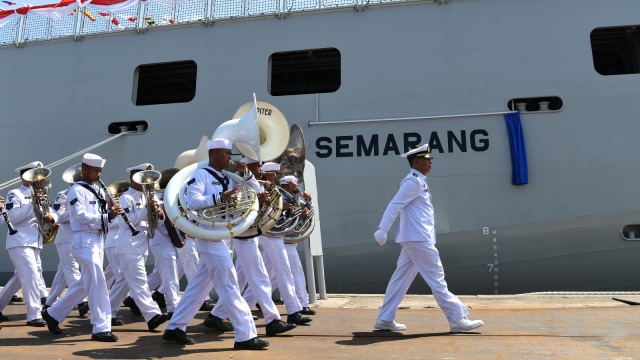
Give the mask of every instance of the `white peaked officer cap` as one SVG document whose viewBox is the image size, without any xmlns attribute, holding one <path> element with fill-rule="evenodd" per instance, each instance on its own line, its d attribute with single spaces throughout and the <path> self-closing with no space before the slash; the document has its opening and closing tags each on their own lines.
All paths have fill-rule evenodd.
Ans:
<svg viewBox="0 0 640 360">
<path fill-rule="evenodd" d="M 405 157 L 410 159 L 416 157 L 423 157 L 427 158 L 432 159 L 430 146 L 427 144 L 425 144 L 417 148 L 409 151 L 401 155 L 401 157 Z"/>
<path fill-rule="evenodd" d="M 106 160 L 97 155 L 89 153 L 85 153 L 83 157 L 83 163 L 89 166 L 101 168 L 103 168 L 105 163 L 106 163 Z"/>
<path fill-rule="evenodd" d="M 240 161 L 241 163 L 246 164 L 250 164 L 257 163 L 258 161 L 247 157 L 243 157 Z"/>
<path fill-rule="evenodd" d="M 232 149 L 232 145 L 233 145 L 232 141 L 225 139 L 221 138 L 217 138 L 215 139 L 209 140 L 207 143 L 207 148 L 210 149 Z"/>
<path fill-rule="evenodd" d="M 280 183 L 281 185 L 285 185 L 291 183 L 298 184 L 298 179 L 294 176 L 290 175 L 286 175 L 288 176 L 285 176 L 280 179 Z"/>
<path fill-rule="evenodd" d="M 154 170 L 154 166 L 150 163 L 144 163 L 139 165 L 138 165 L 128 168 L 127 167 L 127 172 L 130 173 L 133 171 L 138 170 L 142 171 L 147 170 Z"/>
<path fill-rule="evenodd" d="M 279 164 L 272 162 L 267 162 L 262 165 L 262 170 L 265 172 L 279 172 L 280 170 L 280 164 Z"/>
<path fill-rule="evenodd" d="M 35 161 L 28 164 L 22 166 L 15 169 L 16 172 L 19 173 L 22 171 L 24 171 L 43 166 L 42 162 L 39 161 Z"/>
</svg>

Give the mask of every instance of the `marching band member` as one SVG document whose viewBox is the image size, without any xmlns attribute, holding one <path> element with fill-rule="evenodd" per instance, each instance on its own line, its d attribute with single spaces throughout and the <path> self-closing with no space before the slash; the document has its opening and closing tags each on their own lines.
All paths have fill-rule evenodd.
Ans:
<svg viewBox="0 0 640 360">
<path fill-rule="evenodd" d="M 59 262 L 55 277 L 52 283 L 49 295 L 45 303 L 45 308 L 49 307 L 55 302 L 65 289 L 80 280 L 80 272 L 79 265 L 72 253 L 72 249 L 73 231 L 70 224 L 70 211 L 67 211 L 68 206 L 67 195 L 69 190 L 73 183 L 70 183 L 68 188 L 59 192 L 54 203 L 54 209 L 58 215 L 59 228 L 55 240 L 55 244 L 59 258 Z M 88 303 L 83 301 L 78 306 L 78 310 L 81 318 L 88 312 Z"/>
<path fill-rule="evenodd" d="M 240 294 L 233 262 L 228 249 L 224 242 L 195 239 L 201 257 L 196 274 L 189 282 L 181 300 L 163 335 L 163 341 L 175 342 L 182 345 L 195 344 L 194 340 L 186 336 L 186 327 L 208 295 L 209 290 L 212 283 L 219 296 L 219 301 L 223 301 L 226 307 L 227 314 L 234 328 L 235 341 L 234 348 L 239 349 L 256 350 L 266 348 L 270 343 L 258 338 L 254 321 L 249 307 Z M 223 175 L 221 171 L 228 167 L 231 157 L 232 142 L 221 138 L 217 138 L 207 142 L 209 161 L 208 166 L 195 171 L 191 179 L 187 182 L 186 205 L 190 210 L 197 210 L 211 207 L 216 204 L 232 200 L 239 187 L 234 181 Z"/>
<path fill-rule="evenodd" d="M 271 336 L 294 329 L 297 325 L 282 322 L 279 312 L 271 297 L 272 290 L 264 263 L 258 247 L 258 240 L 257 236 L 247 238 L 233 237 L 234 248 L 236 253 L 236 268 L 238 276 L 239 289 L 243 289 L 247 283 L 254 293 L 263 313 L 266 326 L 266 335 Z M 263 202 L 265 198 L 264 188 L 255 178 L 261 176 L 262 168 L 258 161 L 244 157 L 240 162 L 249 168 L 251 172 L 247 181 Z M 224 302 L 219 302 L 204 321 L 205 326 L 215 328 L 222 331 L 228 330 L 221 320 L 227 318 Z M 244 165 L 237 166 L 244 172 Z"/>
<path fill-rule="evenodd" d="M 396 311 L 416 275 L 420 273 L 431 289 L 436 302 L 443 311 L 450 324 L 450 331 L 453 333 L 472 330 L 485 324 L 480 320 L 471 320 L 467 319 L 468 311 L 461 301 L 449 291 L 444 276 L 444 271 L 436 245 L 435 218 L 429 188 L 425 176 L 430 172 L 432 159 L 430 145 L 426 144 L 400 155 L 408 160 L 411 169 L 401 182 L 399 190 L 387 206 L 374 238 L 381 246 L 385 244 L 388 231 L 399 214 L 400 221 L 395 241 L 403 246 L 397 262 L 397 267 L 388 283 L 384 299 L 374 326 L 378 330 L 406 330 L 406 325 L 395 322 Z"/>
<path fill-rule="evenodd" d="M 21 287 L 27 311 L 27 325 L 39 327 L 46 325 L 40 314 L 41 307 L 42 289 L 44 282 L 42 278 L 42 269 L 39 255 L 43 245 L 42 237 L 38 229 L 38 224 L 34 213 L 33 202 L 38 201 L 39 194 L 35 194 L 36 198 L 32 199 L 30 188 L 31 182 L 23 179 L 21 188 L 10 190 L 7 197 L 6 209 L 10 220 L 18 232 L 12 235 L 7 233 L 6 248 L 10 258 L 16 270 L 12 278 L 8 281 L 0 295 L 0 313 L 10 301 L 12 297 Z M 42 162 L 35 161 L 14 170 L 22 176 L 28 170 L 42 166 Z M 43 215 L 43 220 L 54 223 L 58 216 L 50 212 Z"/>
<path fill-rule="evenodd" d="M 161 223 L 156 230 L 154 238 L 149 240 L 149 247 L 154 257 L 155 266 L 153 270 L 157 270 L 158 276 L 161 281 L 161 285 L 159 287 L 159 291 L 154 292 L 152 297 L 156 301 L 161 308 L 163 302 L 166 307 L 167 314 L 171 317 L 180 300 L 180 288 L 177 265 L 177 253 L 176 248 L 172 243 L 167 229 L 165 225 Z M 159 200 L 160 206 L 163 210 L 162 199 L 165 195 L 161 192 L 156 194 Z"/>
<path fill-rule="evenodd" d="M 141 185 L 134 180 L 135 173 L 146 170 L 153 170 L 153 164 L 145 163 L 126 169 L 130 177 L 130 187 L 120 198 L 120 205 L 128 216 L 132 225 L 141 231 L 136 235 L 132 235 L 129 231 L 128 224 L 121 218 L 117 220 L 120 227 L 119 235 L 117 239 L 115 252 L 120 264 L 124 278 L 129 289 L 129 294 L 140 310 L 150 331 L 154 330 L 169 318 L 166 313 L 162 313 L 156 302 L 152 299 L 150 290 L 147 283 L 146 264 L 149 247 L 148 211 L 152 207 L 156 207 L 159 221 L 164 219 L 164 213 L 157 205 L 158 200 L 151 191 L 148 199 Z M 111 294 L 110 299 L 113 310 L 114 304 L 119 304 L 124 300 L 122 296 L 117 297 Z"/>
<path fill-rule="evenodd" d="M 74 234 L 72 249 L 73 253 L 81 268 L 80 281 L 70 286 L 65 296 L 58 300 L 49 308 L 42 311 L 42 316 L 46 322 L 49 331 L 55 334 L 63 334 L 58 324 L 66 318 L 75 305 L 82 301 L 85 296 L 89 296 L 90 321 L 93 326 L 91 340 L 106 342 L 114 342 L 119 339 L 111 332 L 111 317 L 108 293 L 103 271 L 103 242 L 107 224 L 119 214 L 123 213 L 122 208 L 116 204 L 107 210 L 107 204 L 105 190 L 98 185 L 102 170 L 106 160 L 97 155 L 87 153 L 83 156 L 82 167 L 82 180 L 77 182 L 70 188 L 68 195 L 70 210 L 70 224 Z"/>
<path fill-rule="evenodd" d="M 274 237 L 259 235 L 259 241 L 264 251 L 264 255 L 273 266 L 273 268 L 277 275 L 278 287 L 287 311 L 287 323 L 299 325 L 305 324 L 311 322 L 312 318 L 301 314 L 302 307 L 296 295 L 294 281 L 290 265 L 284 244 L 283 237 Z M 276 184 L 279 183 L 278 175 L 280 170 L 280 165 L 275 163 L 268 163 L 263 164 L 262 169 L 265 173 L 266 180 L 270 181 Z M 256 295 L 253 289 L 248 288 L 244 295 L 249 304 L 256 304 Z M 287 211 L 291 206 L 283 204 L 283 211 Z"/>
<path fill-rule="evenodd" d="M 302 265 L 297 249 L 298 243 L 285 243 L 285 247 L 288 257 L 294 281 L 295 289 L 297 297 L 302 307 L 301 314 L 308 315 L 316 315 L 315 311 L 309 308 L 308 299 L 309 299 L 304 271 Z M 281 187 L 295 198 L 290 198 L 287 196 L 283 197 L 283 202 L 295 206 L 298 204 L 297 197 L 302 196 L 309 207 L 312 201 L 310 193 L 306 191 L 302 192 L 298 189 L 298 179 L 293 176 L 284 176 L 280 181 Z M 307 215 L 308 210 L 305 206 L 299 219 L 305 219 Z"/>
</svg>

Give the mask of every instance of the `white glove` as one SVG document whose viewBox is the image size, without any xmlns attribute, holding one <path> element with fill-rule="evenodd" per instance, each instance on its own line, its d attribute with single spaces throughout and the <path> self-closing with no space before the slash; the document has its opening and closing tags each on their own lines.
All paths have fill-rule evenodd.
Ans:
<svg viewBox="0 0 640 360">
<path fill-rule="evenodd" d="M 385 244 L 387 240 L 387 231 L 386 231 L 382 229 L 378 229 L 374 234 L 374 237 L 377 243 L 381 246 Z"/>
</svg>

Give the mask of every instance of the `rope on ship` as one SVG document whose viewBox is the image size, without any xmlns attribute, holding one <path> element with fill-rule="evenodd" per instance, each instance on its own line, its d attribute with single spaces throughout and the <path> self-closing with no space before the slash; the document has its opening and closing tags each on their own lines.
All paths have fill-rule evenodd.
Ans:
<svg viewBox="0 0 640 360">
<path fill-rule="evenodd" d="M 115 135 L 102 141 L 95 144 L 70 155 L 66 157 L 56 161 L 50 164 L 46 165 L 47 168 L 53 168 L 70 160 L 80 156 L 87 152 L 88 152 L 120 137 L 130 133 L 125 131 Z M 22 180 L 19 176 L 10 180 L 0 184 L 0 190 L 7 188 L 21 182 Z"/>
</svg>

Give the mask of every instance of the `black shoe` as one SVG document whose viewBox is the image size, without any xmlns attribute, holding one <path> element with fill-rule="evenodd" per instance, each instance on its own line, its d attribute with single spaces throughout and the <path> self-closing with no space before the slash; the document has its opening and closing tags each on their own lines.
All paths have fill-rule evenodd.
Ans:
<svg viewBox="0 0 640 360">
<path fill-rule="evenodd" d="M 77 305 L 78 310 L 80 318 L 81 317 L 85 317 L 89 310 L 88 302 L 85 301 Z"/>
<path fill-rule="evenodd" d="M 168 316 L 169 321 L 172 317 L 174 313 L 172 312 L 168 312 L 167 314 Z"/>
<path fill-rule="evenodd" d="M 13 295 L 10 301 L 12 303 L 22 302 L 23 300 L 23 298 L 16 295 Z"/>
<path fill-rule="evenodd" d="M 170 342 L 174 342 L 180 345 L 191 345 L 196 343 L 193 339 L 187 337 L 186 333 L 183 330 L 175 328 L 177 329 L 165 330 L 162 337 L 163 341 Z"/>
<path fill-rule="evenodd" d="M 124 321 L 120 319 L 114 318 L 112 316 L 111 322 L 111 326 L 120 326 L 124 325 Z"/>
<path fill-rule="evenodd" d="M 45 321 L 48 328 L 50 332 L 54 334 L 59 335 L 63 333 L 61 329 L 59 327 L 59 322 L 49 315 L 46 309 L 41 312 L 42 317 Z"/>
<path fill-rule="evenodd" d="M 92 334 L 91 339 L 96 341 L 107 342 L 116 342 L 119 338 L 111 332 L 110 331 L 106 331 L 104 332 L 96 333 Z"/>
<path fill-rule="evenodd" d="M 130 308 L 131 312 L 134 314 L 139 316 L 142 315 L 142 314 L 139 308 L 135 302 L 134 299 L 129 296 L 123 301 L 123 303 L 124 305 Z"/>
<path fill-rule="evenodd" d="M 298 325 L 300 325 L 308 323 L 312 321 L 312 318 L 303 315 L 299 312 L 296 312 L 296 313 L 288 315 L 287 318 L 287 323 L 292 323 Z"/>
<path fill-rule="evenodd" d="M 166 303 L 164 294 L 161 293 L 157 291 L 155 291 L 152 295 L 152 299 L 156 302 L 160 308 L 165 308 L 166 310 Z"/>
<path fill-rule="evenodd" d="M 41 297 L 41 304 L 42 306 L 46 305 L 46 303 L 47 297 Z"/>
<path fill-rule="evenodd" d="M 211 314 L 208 314 L 203 323 L 203 325 L 209 328 L 212 328 L 223 332 L 228 331 L 232 331 L 235 330 L 231 327 L 225 324 L 222 319 L 218 317 Z"/>
<path fill-rule="evenodd" d="M 273 336 L 277 334 L 286 332 L 296 328 L 296 325 L 283 322 L 283 321 L 276 319 L 266 325 L 266 335 L 271 336 Z"/>
<path fill-rule="evenodd" d="M 169 316 L 165 313 L 161 313 L 163 314 L 158 314 L 153 317 L 152 319 L 147 322 L 148 328 L 151 331 L 155 330 L 156 328 L 169 319 Z"/>
<path fill-rule="evenodd" d="M 43 327 L 47 325 L 47 323 L 41 318 L 37 318 L 26 322 L 28 326 L 39 327 Z"/>
<path fill-rule="evenodd" d="M 214 304 L 209 300 L 205 300 L 199 310 L 200 311 L 204 311 L 209 312 L 214 308 Z"/>
<path fill-rule="evenodd" d="M 255 337 L 251 339 L 246 341 L 240 342 L 235 342 L 234 345 L 234 349 L 243 350 L 260 350 L 266 348 L 269 344 L 269 342 L 264 340 L 259 339 L 258 337 Z"/>
<path fill-rule="evenodd" d="M 2 312 L 0 312 L 0 322 L 8 321 L 9 319 L 8 317 L 2 314 Z"/>
<path fill-rule="evenodd" d="M 307 315 L 316 315 L 316 311 L 313 310 L 308 307 L 303 307 L 301 311 L 300 310 L 300 314 Z"/>
</svg>

